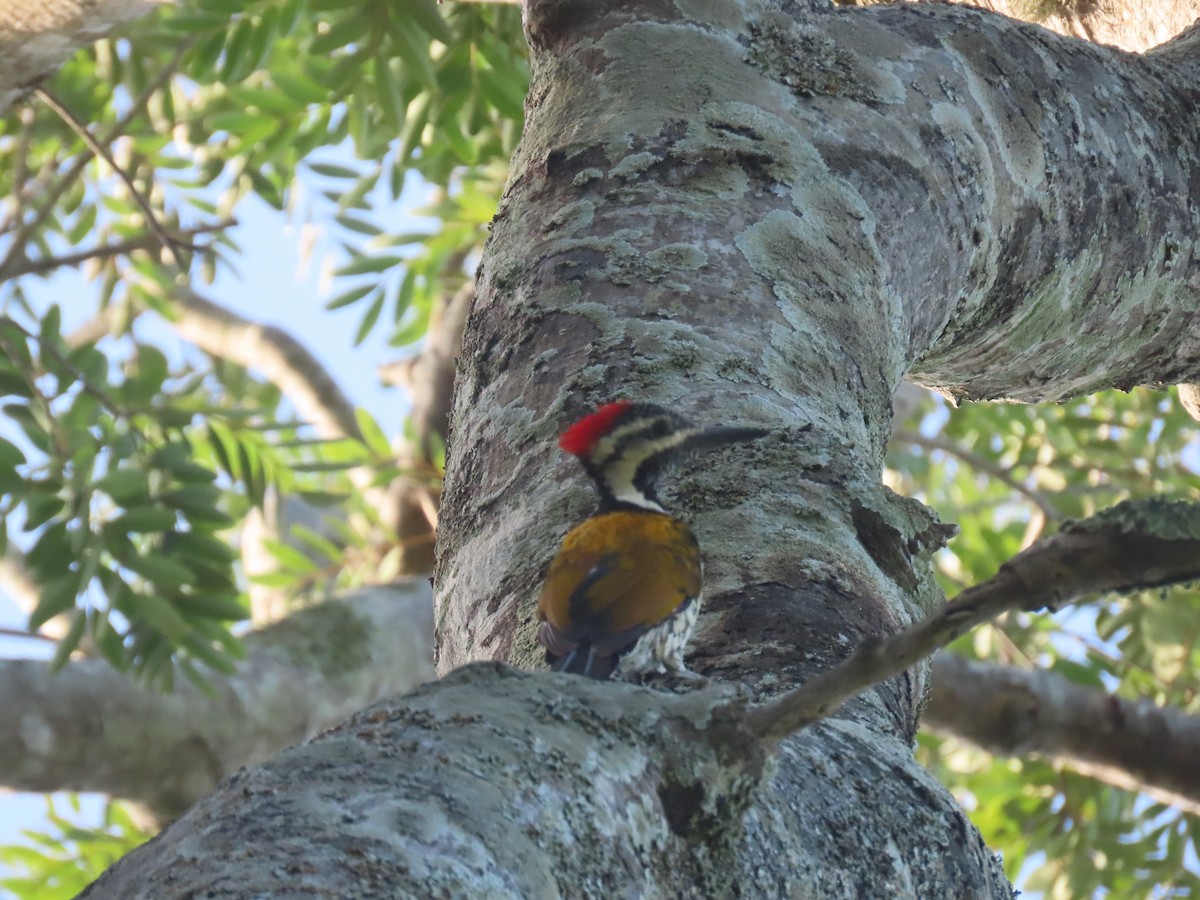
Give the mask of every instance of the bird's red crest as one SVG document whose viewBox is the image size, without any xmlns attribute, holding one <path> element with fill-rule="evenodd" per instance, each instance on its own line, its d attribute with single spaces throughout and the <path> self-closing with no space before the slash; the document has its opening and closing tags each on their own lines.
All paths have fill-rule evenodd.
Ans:
<svg viewBox="0 0 1200 900">
<path fill-rule="evenodd" d="M 559 445 L 562 450 L 574 455 L 585 455 L 597 441 L 608 433 L 625 412 L 633 405 L 631 401 L 623 400 L 604 405 L 595 412 L 576 422 L 560 436 Z"/>
</svg>

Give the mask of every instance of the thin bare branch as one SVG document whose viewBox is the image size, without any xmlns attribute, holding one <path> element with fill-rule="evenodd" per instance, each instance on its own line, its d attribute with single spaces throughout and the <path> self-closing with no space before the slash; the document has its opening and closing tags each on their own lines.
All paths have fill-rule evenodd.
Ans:
<svg viewBox="0 0 1200 900">
<path fill-rule="evenodd" d="M 145 234 L 119 242 L 97 246 L 69 254 L 32 261 L 16 259 L 10 269 L 12 278 L 27 274 L 42 274 L 60 268 L 79 265 L 92 259 L 101 259 L 127 255 L 136 251 L 150 249 L 163 241 L 157 234 Z M 238 224 L 235 219 L 227 219 L 220 222 L 197 226 L 181 230 L 169 235 L 171 242 L 192 249 L 203 249 L 192 243 L 191 239 L 201 235 L 223 231 Z"/>
<path fill-rule="evenodd" d="M 1024 484 L 1007 469 L 981 455 L 967 449 L 955 442 L 941 437 L 930 437 L 905 429 L 896 429 L 893 433 L 893 438 L 904 443 L 932 450 L 940 450 L 957 458 L 971 467 L 992 477 L 1024 496 L 1037 506 L 1048 520 L 1057 521 L 1061 516 L 1052 503 L 1042 494 Z"/>
<path fill-rule="evenodd" d="M 46 642 L 56 643 L 56 638 L 37 632 L 32 632 L 16 629 L 4 627 L 0 627 L 0 636 L 29 639 Z"/>
<path fill-rule="evenodd" d="M 20 225 L 13 237 L 13 242 L 4 258 L 0 262 L 0 281 L 8 279 L 11 264 L 24 256 L 24 247 L 32 235 L 46 223 L 58 201 L 76 180 L 93 157 L 90 147 L 88 152 L 81 153 L 69 169 L 51 186 L 40 192 L 41 200 L 37 213 L 31 220 Z M 183 43 L 168 64 L 149 82 L 130 107 L 97 142 L 106 147 L 123 134 L 136 117 L 140 115 L 149 99 L 172 77 L 183 57 L 195 41 L 189 40 Z"/>
<path fill-rule="evenodd" d="M 20 129 L 17 136 L 17 143 L 14 153 L 13 185 L 10 197 L 11 205 L 6 216 L 0 224 L 0 234 L 6 233 L 13 223 L 21 218 L 24 203 L 26 199 L 26 183 L 29 175 L 28 168 L 28 152 L 35 114 L 30 107 L 24 106 L 19 112 Z"/>
<path fill-rule="evenodd" d="M 915 625 L 890 637 L 867 639 L 846 660 L 798 688 L 747 713 L 749 729 L 765 740 L 779 740 L 831 714 L 843 703 L 873 685 L 895 676 L 980 624 L 1010 610 L 1056 609 L 1078 598 L 1104 592 L 1138 590 L 1200 578 L 1200 528 L 1196 505 L 1128 501 L 1042 540 L 1002 565 L 995 577 L 962 592 L 952 602 Z"/>
<path fill-rule="evenodd" d="M 147 226 L 154 234 L 175 265 L 181 266 L 182 262 L 175 241 L 158 220 L 158 217 L 128 172 L 116 162 L 107 146 L 98 142 L 83 123 L 67 108 L 45 88 L 36 88 L 35 95 L 48 106 L 81 138 L 92 153 L 102 158 L 125 184 L 134 200 L 142 212 Z"/>
<path fill-rule="evenodd" d="M 63 370 L 72 376 L 84 392 L 88 393 L 101 403 L 103 407 L 115 414 L 127 419 L 132 419 L 134 413 L 104 389 L 93 383 L 89 376 L 68 359 L 53 343 L 41 340 L 40 336 L 31 331 L 9 316 L 0 316 L 0 321 L 23 333 L 27 339 L 38 341 L 42 352 L 53 359 Z M 0 349 L 4 349 L 5 338 L 0 337 Z"/>
</svg>

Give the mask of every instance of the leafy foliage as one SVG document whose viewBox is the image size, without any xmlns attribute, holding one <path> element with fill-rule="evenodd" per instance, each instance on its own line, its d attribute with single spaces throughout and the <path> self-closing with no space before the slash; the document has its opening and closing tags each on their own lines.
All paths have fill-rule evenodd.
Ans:
<svg viewBox="0 0 1200 900">
<path fill-rule="evenodd" d="M 362 439 L 321 440 L 305 422 L 293 422 L 277 388 L 222 360 L 185 358 L 138 327 L 143 318 L 175 321 L 174 290 L 237 268 L 240 250 L 230 220 L 257 200 L 318 231 L 332 270 L 331 311 L 353 310 L 359 342 L 381 327 L 398 348 L 420 341 L 441 298 L 462 284 L 485 236 L 520 131 L 528 76 L 517 8 L 500 5 L 403 0 L 196 0 L 167 7 L 75 57 L 54 76 L 47 89 L 112 157 L 96 160 L 72 124 L 35 97 L 0 118 L 0 435 L 0 545 L 20 550 L 41 591 L 32 626 L 64 613 L 71 622 L 56 659 L 88 651 L 168 687 L 177 670 L 204 684 L 208 670 L 228 671 L 241 649 L 233 625 L 245 616 L 247 580 L 231 547 L 229 533 L 277 490 L 340 514 L 297 524 L 267 546 L 277 565 L 251 582 L 297 596 L 393 575 L 396 540 L 361 490 L 399 477 L 437 479 L 428 469 L 400 469 L 384 432 L 365 414 L 358 419 Z M 938 560 L 948 593 L 991 576 L 1000 562 L 1065 518 L 1086 516 L 1127 496 L 1196 497 L 1200 455 L 1191 421 L 1160 393 L 1101 395 L 1056 407 L 924 406 L 895 441 L 888 478 L 962 526 L 962 534 Z M 1197 894 L 1194 822 L 1175 811 L 1036 760 L 997 760 L 954 741 L 922 736 L 920 755 L 961 795 L 990 843 L 1005 850 L 1008 872 L 1051 897 Z M 1049 667 L 1079 682 L 1200 712 L 1200 598 L 1193 589 L 1167 592 L 1108 601 L 1074 617 L 1015 616 L 960 641 L 959 651 L 1014 664 Z M 2 884 L 22 896 L 72 896 L 114 858 L 144 838 L 114 803 L 101 830 L 77 829 L 51 807 L 56 836 L 31 837 L 36 846 L 0 849 L 0 859 L 25 871 Z M 64 332 L 60 310 L 42 301 L 45 277 L 79 264 L 95 284 L 95 309 L 105 313 L 105 328 L 91 339 Z M 386 214 L 406 190 L 421 185 L 428 193 L 420 231 L 397 231 Z"/>
<path fill-rule="evenodd" d="M 0 847 L 0 861 L 18 874 L 0 879 L 0 886 L 19 896 L 37 897 L 46 900 L 73 898 L 99 876 L 115 861 L 153 836 L 137 826 L 123 804 L 114 801 L 106 805 L 101 826 L 93 828 L 81 827 L 60 813 L 53 800 L 48 800 L 47 820 L 54 830 L 46 833 L 24 831 L 28 844 Z M 72 795 L 67 799 L 73 814 L 78 815 L 80 808 L 77 798 Z"/>
<path fill-rule="evenodd" d="M 918 497 L 961 525 L 961 533 L 939 557 L 940 575 L 948 594 L 992 576 L 1000 563 L 1064 520 L 1091 515 L 1126 498 L 1161 495 L 1174 499 L 1200 499 L 1200 447 L 1194 423 L 1172 397 L 1141 388 L 1128 394 L 1114 391 L 1056 406 L 968 405 L 952 411 L 932 401 L 914 413 L 893 442 L 889 473 L 893 486 Z M 1004 849 L 1008 876 L 1024 875 L 1022 885 L 1051 897 L 1079 897 L 1103 889 L 1115 896 L 1191 896 L 1200 891 L 1194 818 L 1138 795 L 1107 786 L 1039 760 L 996 760 L 955 740 L 922 735 L 920 757 L 961 795 L 991 846 Z M 1080 684 L 1134 698 L 1145 697 L 1198 715 L 1200 706 L 1200 590 L 1176 587 L 1108 600 L 1058 616 L 1018 614 L 961 639 L 957 651 L 1018 666 L 1048 668 Z"/>
</svg>

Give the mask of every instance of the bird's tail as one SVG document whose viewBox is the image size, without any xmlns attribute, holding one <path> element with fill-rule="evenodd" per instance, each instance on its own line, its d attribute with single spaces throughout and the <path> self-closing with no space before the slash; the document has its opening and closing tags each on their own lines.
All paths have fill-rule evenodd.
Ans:
<svg viewBox="0 0 1200 900">
<path fill-rule="evenodd" d="M 610 677 L 616 666 L 616 656 L 612 654 L 600 654 L 592 644 L 580 644 L 561 657 L 550 659 L 551 667 L 554 671 L 578 674 L 598 679 L 605 679 Z"/>
</svg>

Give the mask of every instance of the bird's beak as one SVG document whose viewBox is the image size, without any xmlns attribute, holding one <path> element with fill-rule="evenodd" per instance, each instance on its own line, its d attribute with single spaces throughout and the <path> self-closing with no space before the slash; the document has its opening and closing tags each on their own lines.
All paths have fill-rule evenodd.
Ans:
<svg viewBox="0 0 1200 900">
<path fill-rule="evenodd" d="M 768 429 L 749 427 L 717 427 L 701 431 L 690 437 L 685 441 L 685 445 L 689 451 L 696 453 L 703 453 L 728 444 L 746 442 L 759 439 L 770 433 Z"/>
</svg>

